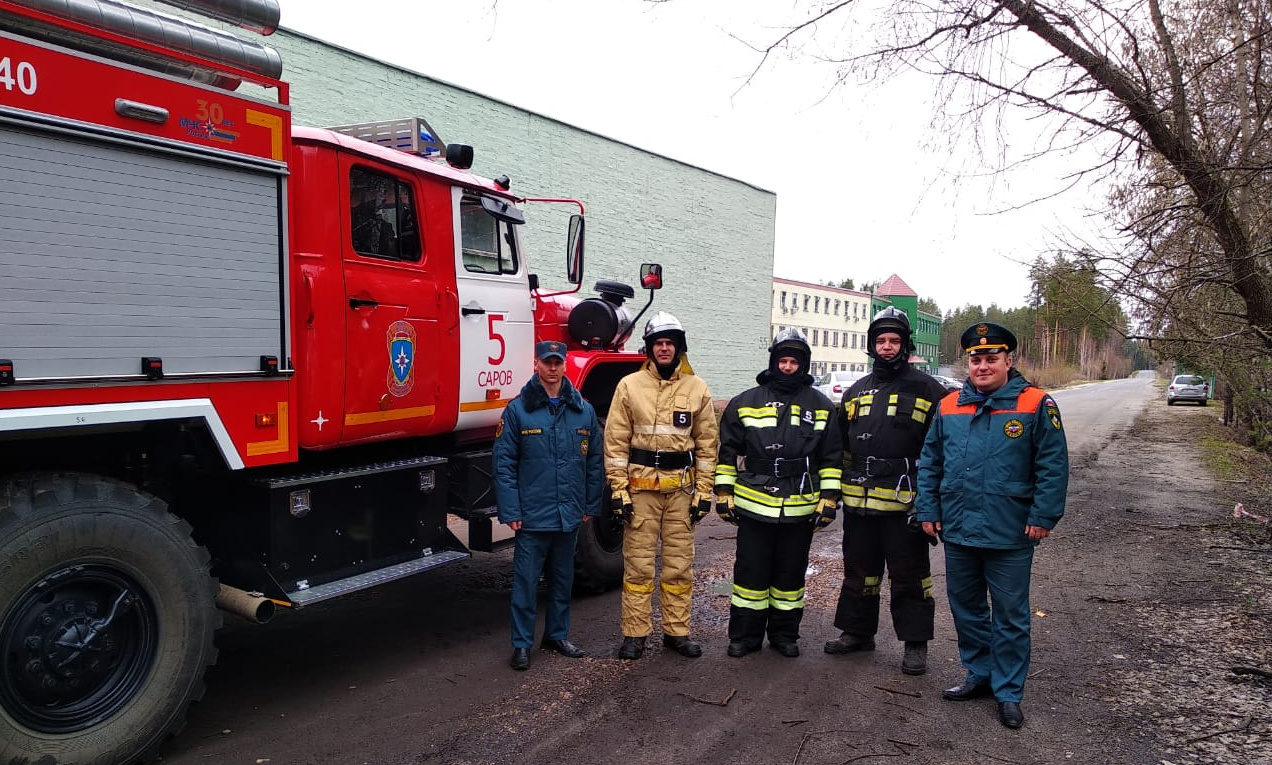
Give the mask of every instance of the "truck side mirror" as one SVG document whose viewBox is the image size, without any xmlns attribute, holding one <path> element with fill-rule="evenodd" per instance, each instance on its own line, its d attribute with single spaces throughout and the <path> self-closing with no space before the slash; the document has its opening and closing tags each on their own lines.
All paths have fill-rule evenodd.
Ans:
<svg viewBox="0 0 1272 765">
<path fill-rule="evenodd" d="M 566 263 L 567 279 L 570 284 L 578 285 L 582 283 L 584 267 L 584 219 L 582 215 L 576 214 L 570 217 L 567 240 L 567 259 Z"/>
<path fill-rule="evenodd" d="M 663 286 L 662 275 L 662 269 L 661 264 L 647 263 L 641 265 L 640 278 L 640 284 L 643 289 L 657 290 Z"/>
</svg>

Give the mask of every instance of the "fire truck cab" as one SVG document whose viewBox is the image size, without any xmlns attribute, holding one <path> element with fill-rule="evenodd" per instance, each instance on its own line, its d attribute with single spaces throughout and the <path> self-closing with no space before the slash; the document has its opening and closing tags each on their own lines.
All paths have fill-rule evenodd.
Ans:
<svg viewBox="0 0 1272 765">
<path fill-rule="evenodd" d="M 507 179 L 472 175 L 472 147 L 442 143 L 424 119 L 410 118 L 326 128 L 293 127 L 279 56 L 264 45 L 112 0 L 0 0 L 0 762 L 130 763 L 152 759 L 200 695 L 223 610 L 254 621 L 435 568 L 497 547 L 490 446 L 504 408 L 532 375 L 532 344 L 546 338 L 569 343 L 568 376 L 604 418 L 616 383 L 646 360 L 623 349 L 637 320 L 625 306 L 636 290 L 620 282 L 597 282 L 598 297 L 578 299 L 584 264 L 584 205 L 572 200 L 518 198 Z M 608 587 L 620 579 L 622 526 L 606 514 L 579 536 L 577 579 L 586 588 Z M 531 270 L 521 230 L 546 218 L 560 221 L 568 290 L 550 293 Z M 278 27 L 277 0 L 164 0 L 264 34 Z M 645 263 L 639 276 L 652 304 L 662 268 Z M 236 92 L 243 81 L 275 94 L 273 99 Z"/>
</svg>

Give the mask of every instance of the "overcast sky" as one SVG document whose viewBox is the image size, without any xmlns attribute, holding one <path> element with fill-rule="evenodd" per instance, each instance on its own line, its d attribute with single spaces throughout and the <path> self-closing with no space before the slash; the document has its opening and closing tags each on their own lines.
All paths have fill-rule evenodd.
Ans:
<svg viewBox="0 0 1272 765">
<path fill-rule="evenodd" d="M 969 139 L 935 134 L 929 127 L 935 107 L 932 83 L 916 77 L 865 86 L 834 86 L 835 69 L 815 59 L 817 42 L 764 64 L 744 42 L 768 43 L 804 4 L 793 0 L 680 0 L 654 4 L 638 0 L 281 0 L 283 26 L 600 134 L 776 192 L 778 198 L 774 270 L 777 277 L 819 282 L 851 278 L 859 285 L 895 274 L 946 311 L 966 304 L 1023 306 L 1029 289 L 1027 264 L 1048 248 L 1057 232 L 1089 227 L 1082 208 L 1091 192 L 1081 188 L 1039 205 L 1017 206 L 1061 188 L 1066 159 L 1032 166 L 1009 176 L 992 176 Z M 1011 132 L 1010 153 L 1032 148 L 1023 123 Z M 447 140 L 479 143 L 478 137 L 454 137 Z"/>
</svg>

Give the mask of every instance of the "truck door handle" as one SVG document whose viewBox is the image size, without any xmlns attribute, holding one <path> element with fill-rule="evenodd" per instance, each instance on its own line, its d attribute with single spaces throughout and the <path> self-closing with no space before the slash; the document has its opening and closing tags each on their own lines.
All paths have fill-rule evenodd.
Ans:
<svg viewBox="0 0 1272 765">
<path fill-rule="evenodd" d="M 485 314 L 486 310 L 483 308 L 477 308 L 461 307 L 461 314 L 465 316 Z"/>
<path fill-rule="evenodd" d="M 378 301 L 372 299 L 350 298 L 348 302 L 351 308 L 355 309 L 365 307 L 372 307 L 370 308 L 378 307 Z"/>
</svg>

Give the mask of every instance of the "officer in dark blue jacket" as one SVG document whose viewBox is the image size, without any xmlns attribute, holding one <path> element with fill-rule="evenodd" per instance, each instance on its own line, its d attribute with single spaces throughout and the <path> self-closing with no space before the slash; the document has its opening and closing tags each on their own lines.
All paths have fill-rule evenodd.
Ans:
<svg viewBox="0 0 1272 765">
<path fill-rule="evenodd" d="M 940 534 L 945 543 L 947 594 L 958 635 L 958 646 L 966 674 L 962 684 L 942 691 L 945 699 L 964 700 L 991 694 L 998 700 L 1001 723 L 1015 729 L 1025 722 L 1021 706 L 1030 657 L 1030 576 L 1034 549 L 1059 522 L 1065 506 L 1069 466 L 1066 441 L 1058 408 L 1052 396 L 1030 384 L 1011 364 L 1017 340 L 1005 327 L 982 321 L 963 332 L 960 343 L 967 354 L 969 374 L 962 390 L 945 397 L 927 435 L 919 463 L 917 517 L 927 534 Z"/>
<path fill-rule="evenodd" d="M 598 513 L 605 488 L 599 423 L 595 411 L 564 375 L 566 345 L 556 341 L 543 341 L 535 345 L 534 377 L 523 387 L 519 397 L 509 403 L 498 426 L 493 453 L 495 488 L 499 519 L 516 532 L 511 610 L 512 655 L 509 663 L 516 670 L 528 669 L 535 628 L 537 584 L 546 564 L 549 593 L 541 648 L 575 659 L 587 654 L 569 641 L 569 606 L 573 579 L 575 547 L 579 526 Z"/>
</svg>

